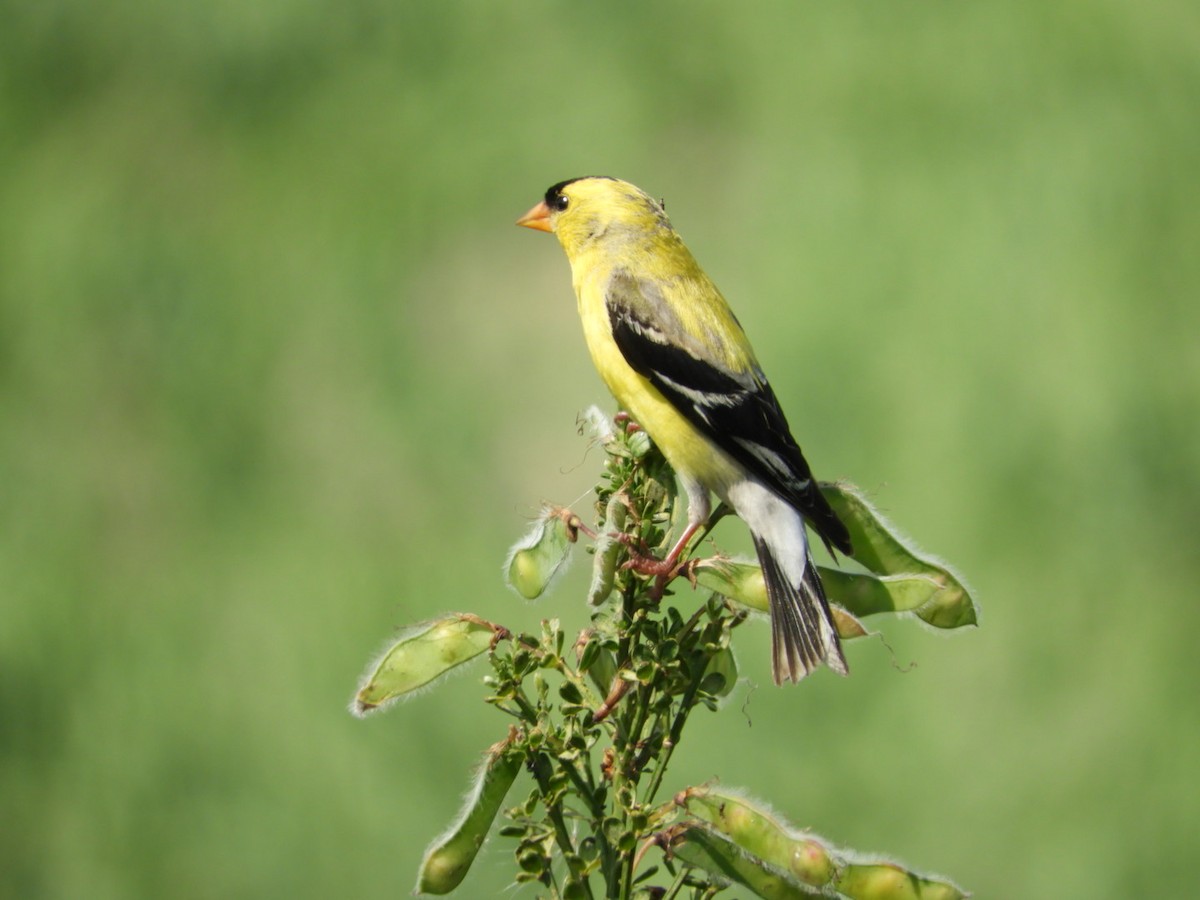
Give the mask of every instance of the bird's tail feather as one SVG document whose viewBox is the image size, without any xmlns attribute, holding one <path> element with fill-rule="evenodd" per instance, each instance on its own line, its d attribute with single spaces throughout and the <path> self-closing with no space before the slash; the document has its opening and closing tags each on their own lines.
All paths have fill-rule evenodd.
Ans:
<svg viewBox="0 0 1200 900">
<path fill-rule="evenodd" d="M 764 577 L 769 601 L 772 626 L 772 667 L 775 684 L 780 684 L 787 680 L 797 682 L 814 669 L 823 661 L 835 672 L 846 675 L 848 668 L 819 575 L 810 554 L 805 550 L 806 558 L 802 577 L 798 586 L 789 578 L 766 540 L 754 534 L 755 546 Z"/>
</svg>

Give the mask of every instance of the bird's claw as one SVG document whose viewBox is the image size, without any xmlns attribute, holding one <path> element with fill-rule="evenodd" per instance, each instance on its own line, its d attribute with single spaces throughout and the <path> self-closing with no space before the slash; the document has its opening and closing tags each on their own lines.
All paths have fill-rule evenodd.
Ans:
<svg viewBox="0 0 1200 900">
<path fill-rule="evenodd" d="M 623 569 L 633 571 L 641 575 L 659 577 L 674 577 L 683 566 L 672 560 L 661 560 L 654 557 L 631 552 L 630 558 L 621 565 Z"/>
<path fill-rule="evenodd" d="M 668 585 L 678 576 L 684 575 L 694 589 L 697 583 L 695 571 L 698 560 L 692 559 L 681 562 L 669 558 L 664 560 L 632 552 L 630 558 L 622 564 L 622 568 L 646 576 L 654 578 L 654 583 L 649 593 L 649 599 L 656 601 L 662 598 Z"/>
<path fill-rule="evenodd" d="M 682 575 L 686 578 L 693 589 L 697 588 L 697 578 L 696 571 L 701 561 L 700 559 L 695 557 L 687 560 L 678 567 L 675 576 Z"/>
<path fill-rule="evenodd" d="M 629 557 L 621 565 L 621 569 L 656 579 L 649 595 L 652 600 L 661 599 L 668 584 L 680 575 L 686 577 L 693 590 L 697 585 L 696 570 L 700 561 L 696 558 L 679 561 L 676 553 L 663 559 L 652 556 L 644 543 L 628 533 L 609 533 L 611 538 L 625 545 L 629 551 Z"/>
</svg>

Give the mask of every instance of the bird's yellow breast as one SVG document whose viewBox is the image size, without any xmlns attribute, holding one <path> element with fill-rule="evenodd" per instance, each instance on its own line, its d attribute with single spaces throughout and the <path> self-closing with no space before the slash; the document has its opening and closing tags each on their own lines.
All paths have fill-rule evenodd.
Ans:
<svg viewBox="0 0 1200 900">
<path fill-rule="evenodd" d="M 602 285 L 584 280 L 576 282 L 576 290 L 585 339 L 594 364 L 602 379 L 619 404 L 653 439 L 677 473 L 686 478 L 694 479 L 723 498 L 727 486 L 743 477 L 737 464 L 698 431 L 651 383 L 628 364 L 613 338 Z"/>
</svg>

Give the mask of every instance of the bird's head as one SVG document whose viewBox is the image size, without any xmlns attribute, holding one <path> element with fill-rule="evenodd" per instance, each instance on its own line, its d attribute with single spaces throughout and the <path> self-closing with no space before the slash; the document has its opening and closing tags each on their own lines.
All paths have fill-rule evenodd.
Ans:
<svg viewBox="0 0 1200 900">
<path fill-rule="evenodd" d="M 662 204 L 632 184 L 606 176 L 587 176 L 561 182 L 549 188 L 543 199 L 518 220 L 516 224 L 556 234 L 570 260 L 591 246 L 647 239 L 664 231 L 672 232 Z"/>
</svg>

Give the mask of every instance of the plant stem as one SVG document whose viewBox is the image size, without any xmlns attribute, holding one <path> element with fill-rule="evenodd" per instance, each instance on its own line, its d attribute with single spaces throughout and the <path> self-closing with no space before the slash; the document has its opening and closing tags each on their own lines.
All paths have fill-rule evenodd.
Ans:
<svg viewBox="0 0 1200 900">
<path fill-rule="evenodd" d="M 543 796 L 543 802 L 555 831 L 555 838 L 567 866 L 574 880 L 580 884 L 588 898 L 594 897 L 589 882 L 579 869 L 578 857 L 563 815 L 561 803 L 550 800 L 552 792 L 550 785 L 549 770 L 551 764 L 547 756 L 543 754 L 534 759 L 532 770 Z"/>
</svg>

